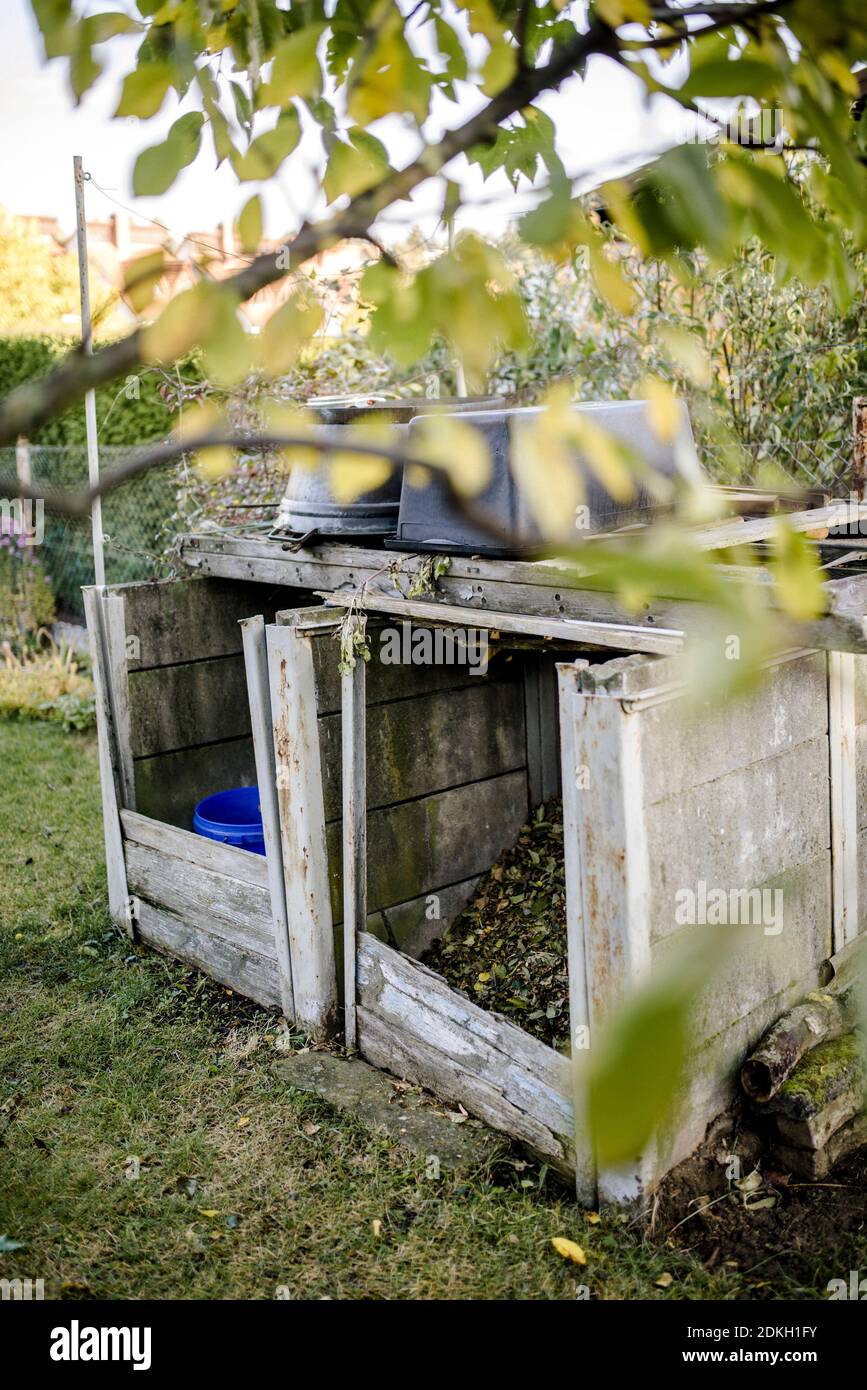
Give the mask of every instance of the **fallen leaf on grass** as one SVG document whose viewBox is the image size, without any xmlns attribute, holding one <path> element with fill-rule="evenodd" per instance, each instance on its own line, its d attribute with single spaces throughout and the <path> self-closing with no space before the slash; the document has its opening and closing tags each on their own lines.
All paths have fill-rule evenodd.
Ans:
<svg viewBox="0 0 867 1390">
<path fill-rule="evenodd" d="M 667 1288 L 671 1286 L 674 1281 L 673 1275 L 669 1272 L 665 1272 L 654 1281 L 656 1287 Z"/>
<path fill-rule="evenodd" d="M 309 1137 L 311 1137 L 318 1133 L 321 1127 L 320 1125 L 308 1121 L 303 1126 L 303 1132 Z"/>
<path fill-rule="evenodd" d="M 573 1263 L 583 1266 L 587 1264 L 587 1257 L 582 1247 L 570 1239 L 562 1237 L 555 1237 L 550 1241 L 553 1247 L 561 1257 Z"/>
<path fill-rule="evenodd" d="M 378 1218 L 372 1219 L 372 1232 L 375 1238 L 380 1238 L 382 1233 L 382 1221 Z"/>
<path fill-rule="evenodd" d="M 598 1212 L 592 1211 L 587 1211 L 584 1215 L 585 1219 L 588 1224 L 597 1224 L 600 1222 L 601 1218 Z"/>
<path fill-rule="evenodd" d="M 250 1123 L 250 1115 L 244 1115 L 239 1117 L 236 1123 L 236 1127 L 244 1127 Z"/>
<path fill-rule="evenodd" d="M 199 1214 L 204 1217 L 210 1219 L 216 1218 L 219 1214 L 218 1209 L 199 1209 Z"/>
</svg>

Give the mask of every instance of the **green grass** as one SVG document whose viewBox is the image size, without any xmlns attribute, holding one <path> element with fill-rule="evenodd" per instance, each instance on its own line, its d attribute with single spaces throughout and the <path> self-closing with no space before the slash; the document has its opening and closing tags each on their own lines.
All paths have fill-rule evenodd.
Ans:
<svg viewBox="0 0 867 1390">
<path fill-rule="evenodd" d="M 593 1298 L 733 1297 L 744 1291 L 735 1273 L 709 1273 L 686 1253 L 645 1241 L 621 1214 L 605 1213 L 592 1224 L 561 1187 L 532 1164 L 509 1164 L 469 1181 L 428 1180 L 422 1164 L 317 1100 L 294 1092 L 272 1074 L 276 1017 L 152 952 L 132 946 L 112 925 L 106 912 L 95 744 L 89 736 L 66 735 L 52 725 L 0 725 L 0 861 L 7 867 L 0 908 L 0 1231 L 22 1248 L 0 1255 L 0 1277 L 45 1278 L 48 1297 L 141 1298 L 272 1298 L 282 1284 L 293 1298 L 574 1299 L 578 1282 L 588 1284 Z M 586 1270 L 563 1261 L 549 1243 L 558 1234 L 578 1241 L 588 1254 Z M 666 1271 L 675 1277 L 666 1290 L 654 1283 Z"/>
</svg>

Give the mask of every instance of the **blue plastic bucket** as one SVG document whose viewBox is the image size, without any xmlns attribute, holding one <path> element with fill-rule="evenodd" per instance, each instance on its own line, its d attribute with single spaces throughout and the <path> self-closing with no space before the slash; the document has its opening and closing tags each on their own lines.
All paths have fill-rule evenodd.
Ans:
<svg viewBox="0 0 867 1390">
<path fill-rule="evenodd" d="M 194 811 L 193 823 L 196 833 L 216 841 L 231 844 L 254 853 L 265 855 L 263 828 L 257 787 L 246 787 L 219 792 L 206 797 L 197 804 Z"/>
</svg>

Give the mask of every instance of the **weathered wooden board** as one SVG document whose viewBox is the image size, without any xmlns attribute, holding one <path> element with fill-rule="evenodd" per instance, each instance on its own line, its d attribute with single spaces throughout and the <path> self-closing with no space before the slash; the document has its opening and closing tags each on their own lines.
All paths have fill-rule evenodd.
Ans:
<svg viewBox="0 0 867 1390">
<path fill-rule="evenodd" d="M 243 658 L 238 654 L 163 667 L 132 671 L 129 677 L 130 713 L 130 744 L 133 757 L 139 758 L 214 742 L 250 735 L 250 720 Z"/>
<path fill-rule="evenodd" d="M 782 753 L 649 806 L 645 816 L 651 894 L 649 923 L 654 940 L 676 929 L 675 912 L 678 890 L 695 888 L 699 881 L 726 890 L 762 884 L 787 870 L 811 860 L 830 847 L 830 817 L 828 799 L 828 740 L 824 735 Z"/>
<path fill-rule="evenodd" d="M 224 985 L 266 1006 L 279 1007 L 281 1002 L 279 981 L 276 959 L 239 946 L 226 938 L 204 930 L 141 898 L 138 906 L 137 931 L 142 940 L 202 971 Z"/>
<path fill-rule="evenodd" d="M 276 958 L 268 889 L 202 868 L 186 860 L 128 841 L 126 845 L 127 878 L 131 892 L 182 917 L 186 923 L 232 942 L 241 949 L 250 949 L 261 955 Z"/>
<path fill-rule="evenodd" d="M 475 610 L 474 625 L 503 632 L 511 632 L 567 641 L 579 646 L 584 644 L 630 651 L 665 654 L 678 652 L 683 644 L 683 629 L 658 629 L 649 625 L 604 623 L 596 620 L 581 620 L 570 617 L 543 617 L 505 611 L 494 611 L 486 608 Z M 365 610 L 424 621 L 455 625 L 466 623 L 467 609 L 463 606 L 428 600 L 412 600 L 381 593 L 374 588 L 365 590 L 364 604 Z M 322 593 L 327 603 L 341 603 L 340 591 Z"/>
<path fill-rule="evenodd" d="M 371 810 L 524 767 L 525 753 L 521 688 L 517 682 L 480 682 L 476 685 L 371 707 L 367 715 L 368 805 Z M 319 721 L 325 814 L 328 821 L 341 815 L 341 716 L 328 714 Z"/>
<path fill-rule="evenodd" d="M 571 1068 L 568 1060 L 505 1019 L 482 1010 L 449 987 L 440 976 L 363 933 L 358 942 L 358 1034 L 360 1053 L 375 1064 L 432 1088 L 439 1095 L 459 1103 L 492 1126 L 519 1139 L 560 1172 L 572 1178 L 575 1169 L 571 1149 L 574 1120 L 571 1098 Z"/>
<path fill-rule="evenodd" d="M 484 873 L 514 841 L 527 816 L 526 773 L 518 771 L 370 812 L 368 819 L 368 905 L 370 910 L 395 905 L 437 890 L 441 880 L 456 882 Z M 326 826 L 333 920 L 338 921 L 342 917 L 341 822 L 335 821 Z"/>
<path fill-rule="evenodd" d="M 342 729 L 341 766 L 342 770 L 343 894 L 343 983 L 344 1037 L 347 1048 L 355 1047 L 357 1039 L 356 996 L 356 969 L 357 939 L 367 920 L 367 755 L 366 664 L 362 659 L 342 673 Z"/>
<path fill-rule="evenodd" d="M 831 909 L 831 857 L 826 849 L 812 859 L 797 865 L 756 888 L 769 894 L 763 901 L 769 920 L 741 925 L 694 924 L 683 926 L 653 944 L 651 961 L 655 970 L 675 969 L 682 950 L 698 937 L 716 944 L 722 936 L 724 951 L 709 983 L 696 996 L 691 1020 L 696 1048 L 750 1013 L 797 979 L 815 969 L 832 954 Z M 741 915 L 740 903 L 736 903 L 734 917 Z"/>
<path fill-rule="evenodd" d="M 421 957 L 431 944 L 444 933 L 471 899 L 478 884 L 479 876 L 457 883 L 435 888 L 421 896 L 383 909 L 381 913 L 390 941 L 406 954 L 415 958 Z"/>
<path fill-rule="evenodd" d="M 294 987 L 292 980 L 291 952 L 282 859 L 276 765 L 273 735 L 273 711 L 271 705 L 265 624 L 262 615 L 256 615 L 241 622 L 246 678 L 265 853 L 267 886 L 269 891 L 275 950 L 281 985 L 281 997 L 284 1014 L 288 1021 L 295 1021 Z"/>
<path fill-rule="evenodd" d="M 260 613 L 270 617 L 277 609 L 305 601 L 307 597 L 284 587 L 245 581 L 216 578 L 175 580 L 114 586 L 111 592 L 124 598 L 130 671 L 238 653 L 242 650 L 238 620 Z"/>
<path fill-rule="evenodd" d="M 232 787 L 251 786 L 256 784 L 254 753 L 251 737 L 246 737 L 136 760 L 134 764 L 136 784 L 136 808 L 144 815 L 186 828 L 191 828 L 194 809 L 198 801 L 211 794 Z"/>
<path fill-rule="evenodd" d="M 223 875 L 262 888 L 268 888 L 267 866 L 264 857 L 228 844 L 222 844 L 188 830 L 170 825 L 135 812 L 121 811 L 121 819 L 125 839 L 179 859 L 186 860 L 206 871 Z"/>
<path fill-rule="evenodd" d="M 858 828 L 858 742 L 855 714 L 856 699 L 855 684 L 857 658 L 851 654 L 834 652 L 828 654 L 828 696 L 830 768 L 830 802 L 833 878 L 833 934 L 835 950 L 840 950 L 857 935 L 859 915 Z"/>
<path fill-rule="evenodd" d="M 518 665 L 504 652 L 493 649 L 487 675 L 471 676 L 466 668 L 446 665 L 412 665 L 383 663 L 379 658 L 380 649 L 377 632 L 372 632 L 370 637 L 371 657 L 367 671 L 367 708 L 406 699 L 415 699 L 431 693 L 483 686 L 501 680 L 518 680 Z M 324 638 L 313 643 L 317 709 L 320 716 L 340 713 L 339 649 L 336 641 Z"/>
<path fill-rule="evenodd" d="M 725 777 L 739 768 L 785 752 L 828 731 L 826 660 L 824 653 L 815 653 L 772 666 L 755 689 L 730 702 L 711 697 L 694 704 L 682 697 L 660 702 L 642 711 L 644 764 L 643 778 L 646 805 Z M 592 667 L 586 678 L 592 680 Z"/>
<path fill-rule="evenodd" d="M 549 617 L 562 616 L 590 621 L 688 630 L 702 628 L 708 612 L 700 602 L 657 597 L 644 605 L 638 616 L 625 610 L 613 594 L 590 587 L 569 566 L 557 561 L 506 561 L 454 556 L 448 572 L 440 578 L 434 601 L 470 608 Z M 283 552 L 274 542 L 238 537 L 189 536 L 181 546 L 182 561 L 198 573 L 246 579 L 254 575 L 264 584 L 296 584 L 309 589 L 354 592 L 365 581 L 387 595 L 391 581 L 382 575 L 382 553 L 351 546 L 320 545 L 294 553 Z M 862 615 L 867 612 L 867 574 L 827 583 L 829 614 L 811 623 L 792 626 L 792 646 L 867 653 L 867 625 Z M 733 582 L 754 582 L 754 571 L 745 579 L 737 567 L 720 567 Z M 406 555 L 404 573 L 410 573 L 421 557 Z"/>
<path fill-rule="evenodd" d="M 338 992 L 325 832 L 321 766 L 312 653 L 314 638 L 294 628 L 272 624 L 265 627 L 286 910 L 296 1022 L 319 1040 L 332 1036 L 337 1024 Z M 333 863 L 340 864 L 339 839 L 333 851 Z"/>
<path fill-rule="evenodd" d="M 686 1079 L 674 1113 L 655 1137 L 648 1155 L 645 1170 L 652 1183 L 661 1179 L 670 1168 L 691 1153 L 704 1139 L 710 1121 L 727 1110 L 735 1097 L 739 1066 L 778 1017 L 819 985 L 818 971 L 811 969 L 801 976 L 791 978 L 785 988 L 766 999 L 750 1013 L 716 1035 L 690 1056 Z M 599 1201 L 616 1197 L 606 1182 L 600 1181 Z"/>
<path fill-rule="evenodd" d="M 122 763 L 111 697 L 111 680 L 105 631 L 105 590 L 100 587 L 84 587 L 83 592 L 92 661 L 97 721 L 97 736 L 109 907 L 112 918 L 131 937 L 135 933 L 129 909 L 129 900 L 119 814 L 123 795 Z"/>
</svg>

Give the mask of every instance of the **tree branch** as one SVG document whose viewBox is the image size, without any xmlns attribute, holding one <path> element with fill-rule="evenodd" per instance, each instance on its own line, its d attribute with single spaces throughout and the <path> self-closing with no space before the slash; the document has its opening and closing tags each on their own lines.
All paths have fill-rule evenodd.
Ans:
<svg viewBox="0 0 867 1390">
<path fill-rule="evenodd" d="M 516 536 L 456 489 L 449 469 L 421 454 L 414 454 L 408 448 L 379 443 L 367 443 L 354 437 L 342 428 L 317 427 L 315 435 L 308 433 L 258 432 L 241 435 L 231 430 L 215 430 L 194 438 L 176 438 L 142 447 L 134 452 L 119 466 L 102 475 L 96 485 L 78 489 L 43 487 L 36 481 L 26 482 L 11 476 L 0 476 L 0 496 L 42 502 L 49 513 L 82 519 L 89 516 L 93 502 L 153 468 L 174 462 L 185 454 L 198 453 L 209 448 L 232 448 L 244 451 L 293 448 L 318 451 L 322 455 L 339 452 L 386 459 L 396 466 L 413 465 L 437 474 L 455 508 L 474 526 L 503 546 L 516 544 Z"/>
<path fill-rule="evenodd" d="M 319 223 L 304 223 L 288 247 L 280 265 L 274 252 L 263 253 L 221 284 L 221 289 L 242 303 L 337 241 L 355 238 L 369 239 L 369 227 L 386 207 L 407 197 L 420 184 L 437 173 L 455 157 L 490 137 L 499 125 L 545 91 L 558 87 L 591 53 L 618 52 L 615 32 L 596 19 L 587 31 L 557 48 L 547 64 L 539 68 L 521 70 L 507 87 L 462 126 L 445 134 L 437 147 L 427 145 L 418 158 L 402 170 L 391 172 L 374 188 L 355 197 L 344 210 Z M 0 404 L 0 444 L 13 442 L 21 433 L 26 435 L 96 387 L 123 374 L 133 373 L 144 361 L 142 329 L 88 357 L 78 348 L 46 377 L 17 387 Z"/>
<path fill-rule="evenodd" d="M 684 24 L 688 14 L 714 12 L 711 24 L 702 27 L 701 33 L 724 27 L 735 15 L 740 20 L 776 13 L 792 0 L 758 0 L 754 3 L 698 6 L 668 14 L 668 20 L 683 19 L 682 32 L 662 39 L 633 43 L 619 39 L 615 30 L 595 17 L 586 31 L 556 47 L 547 63 L 537 68 L 521 67 L 512 81 L 461 127 L 444 134 L 438 146 L 426 146 L 418 158 L 402 170 L 390 172 L 376 187 L 355 197 L 344 210 L 319 223 L 304 223 L 281 257 L 272 252 L 260 254 L 236 274 L 221 282 L 221 290 L 242 303 L 336 242 L 353 238 L 371 240 L 369 229 L 377 216 L 393 203 L 405 199 L 419 185 L 442 170 L 456 156 L 491 138 L 499 125 L 544 92 L 555 89 L 592 54 L 605 54 L 617 59 L 624 50 L 665 46 L 696 33 Z M 134 373 L 145 361 L 143 330 L 139 330 L 89 356 L 80 348 L 68 355 L 55 370 L 43 378 L 20 385 L 0 403 L 0 445 L 11 443 L 20 435 L 30 435 L 38 426 L 81 399 L 86 392 L 122 375 Z"/>
</svg>

